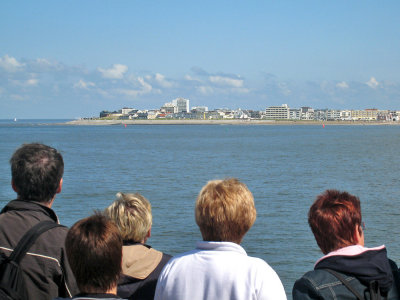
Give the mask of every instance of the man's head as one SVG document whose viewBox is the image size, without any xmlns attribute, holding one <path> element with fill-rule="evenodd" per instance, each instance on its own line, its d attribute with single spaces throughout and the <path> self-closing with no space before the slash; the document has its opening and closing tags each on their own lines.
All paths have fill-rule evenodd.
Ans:
<svg viewBox="0 0 400 300">
<path fill-rule="evenodd" d="M 308 221 L 318 245 L 323 253 L 326 254 L 344 247 L 359 244 L 364 246 L 364 238 L 361 226 L 362 222 L 361 209 L 359 198 L 348 193 L 335 190 L 327 190 L 318 196 L 310 208 L 308 215 Z"/>
<path fill-rule="evenodd" d="M 122 239 L 117 228 L 114 223 L 104 216 L 97 214 L 96 215 L 83 219 L 74 224 L 69 231 L 66 238 L 65 245 L 69 263 L 78 285 L 81 292 L 90 293 L 104 293 L 109 291 L 116 287 L 119 276 L 121 272 L 122 250 Z"/>
<path fill-rule="evenodd" d="M 228 241 L 240 244 L 244 236 L 254 223 L 256 218 L 256 211 L 253 196 L 247 187 L 236 179 L 226 179 L 224 180 L 218 180 L 210 181 L 203 187 L 198 196 L 196 201 L 195 214 L 196 222 L 199 227 L 204 241 Z"/>
<path fill-rule="evenodd" d="M 147 199 L 138 193 L 134 194 L 128 194 L 118 193 L 116 196 L 116 200 L 104 211 L 105 215 L 111 219 L 117 226 L 120 231 L 123 240 L 131 240 L 135 242 L 145 242 L 149 236 L 152 223 L 151 205 Z"/>
<path fill-rule="evenodd" d="M 15 151 L 10 160 L 12 176 L 12 184 L 14 189 L 17 193 L 19 198 L 26 200 L 47 203 L 51 201 L 54 198 L 55 194 L 61 191 L 62 178 L 64 170 L 64 163 L 61 154 L 55 149 L 45 145 L 37 143 L 30 144 L 25 144 Z"/>
</svg>

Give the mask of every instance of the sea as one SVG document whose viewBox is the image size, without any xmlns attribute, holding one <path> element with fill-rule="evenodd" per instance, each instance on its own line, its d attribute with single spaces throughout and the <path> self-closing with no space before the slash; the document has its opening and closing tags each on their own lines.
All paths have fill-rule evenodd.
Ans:
<svg viewBox="0 0 400 300">
<path fill-rule="evenodd" d="M 77 126 L 65 125 L 66 120 L 0 120 L 0 206 L 17 197 L 10 186 L 11 179 L 9 161 L 13 151 L 23 143 L 38 142 L 47 144 L 58 149 L 64 157 L 65 167 L 63 191 L 57 196 L 53 207 L 62 223 L 68 226 L 98 210 L 102 210 L 113 202 L 116 192 L 138 192 L 148 198 L 152 205 L 153 220 L 152 235 L 148 243 L 157 249 L 173 255 L 193 249 L 201 236 L 194 219 L 194 206 L 196 197 L 201 188 L 209 180 L 234 177 L 244 182 L 253 193 L 257 211 L 257 220 L 243 240 L 242 245 L 249 255 L 262 258 L 277 272 L 283 283 L 289 299 L 294 281 L 313 268 L 316 260 L 322 256 L 307 223 L 307 212 L 315 197 L 327 189 L 345 190 L 360 197 L 365 231 L 366 246 L 371 247 L 386 244 L 390 258 L 400 265 L 400 154 L 400 126 L 344 126 L 296 125 L 292 126 L 228 125 L 151 125 Z"/>
</svg>

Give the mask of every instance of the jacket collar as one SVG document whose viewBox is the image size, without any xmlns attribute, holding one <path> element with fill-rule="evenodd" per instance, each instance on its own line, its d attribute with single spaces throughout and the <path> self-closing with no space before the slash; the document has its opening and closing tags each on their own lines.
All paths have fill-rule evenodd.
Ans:
<svg viewBox="0 0 400 300">
<path fill-rule="evenodd" d="M 387 291 L 391 288 L 393 281 L 393 275 L 387 255 L 387 249 L 383 246 L 375 248 L 363 248 L 365 247 L 355 245 L 343 248 L 329 254 L 320 259 L 315 265 L 315 269 L 330 269 L 353 276 L 362 282 L 368 284 L 373 281 L 377 281 L 382 291 Z"/>
<path fill-rule="evenodd" d="M 39 203 L 40 202 L 29 201 L 18 199 L 17 200 L 13 200 L 8 203 L 1 211 L 0 214 L 10 211 L 33 211 L 40 212 L 44 214 L 56 222 L 59 223 L 58 217 L 57 216 L 55 212 L 50 208 Z"/>
</svg>

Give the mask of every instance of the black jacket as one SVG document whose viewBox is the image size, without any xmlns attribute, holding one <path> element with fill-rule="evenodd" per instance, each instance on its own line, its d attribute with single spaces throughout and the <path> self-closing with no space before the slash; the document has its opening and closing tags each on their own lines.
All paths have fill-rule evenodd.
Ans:
<svg viewBox="0 0 400 300">
<path fill-rule="evenodd" d="M 366 299 L 370 299 L 369 290 L 370 283 L 377 282 L 381 293 L 387 299 L 399 299 L 400 295 L 399 290 L 399 276 L 398 269 L 395 263 L 387 258 L 386 247 L 380 249 L 368 250 L 356 255 L 348 256 L 340 255 L 336 255 L 324 258 L 317 263 L 313 271 L 308 272 L 301 278 L 297 280 L 293 288 L 293 300 L 324 299 L 356 299 L 353 293 L 338 279 L 333 275 L 324 269 L 330 269 L 337 272 L 360 294 Z"/>
<path fill-rule="evenodd" d="M 148 245 L 137 243 L 128 243 L 124 240 L 124 250 L 131 248 L 132 251 L 127 256 L 128 253 L 123 251 L 123 271 L 127 264 L 132 269 L 137 269 L 136 266 L 135 261 L 140 264 L 140 262 L 146 261 L 150 264 L 155 261 L 153 255 L 146 255 L 146 248 L 151 254 L 156 252 L 162 255 L 160 261 L 156 264 L 154 266 L 145 278 L 139 278 L 125 274 L 122 275 L 118 283 L 118 289 L 117 293 L 120 297 L 129 299 L 140 300 L 150 300 L 154 299 L 155 291 L 158 278 L 164 266 L 171 258 L 171 256 L 153 249 Z M 129 260 L 129 255 L 137 256 L 137 259 Z"/>
<path fill-rule="evenodd" d="M 29 250 L 26 256 L 22 259 L 21 264 L 30 299 L 52 299 L 56 297 L 70 297 L 79 292 L 75 280 L 68 264 L 64 246 L 65 239 L 68 229 L 65 227 L 56 227 L 43 233 L 38 238 Z M 15 200 L 8 203 L 3 209 L 0 214 L 0 251 L 8 257 L 22 236 L 32 227 L 39 222 L 51 220 L 58 223 L 58 219 L 53 210 L 36 202 Z"/>
</svg>

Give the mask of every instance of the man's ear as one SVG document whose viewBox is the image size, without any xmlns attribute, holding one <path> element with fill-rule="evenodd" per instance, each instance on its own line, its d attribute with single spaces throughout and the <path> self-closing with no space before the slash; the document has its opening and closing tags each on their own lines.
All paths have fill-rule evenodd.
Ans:
<svg viewBox="0 0 400 300">
<path fill-rule="evenodd" d="M 147 239 L 151 237 L 151 225 L 150 228 L 146 236 L 146 240 Z"/>
<path fill-rule="evenodd" d="M 56 193 L 60 193 L 62 191 L 63 179 L 64 178 L 61 178 L 59 184 L 58 189 L 57 187 Z"/>
<path fill-rule="evenodd" d="M 150 228 L 147 233 L 145 237 L 142 242 L 145 243 L 147 242 L 145 241 L 149 240 L 147 239 L 151 237 L 151 225 Z"/>
<path fill-rule="evenodd" d="M 13 189 L 18 195 L 18 191 L 15 185 L 13 180 L 12 179 L 11 184 Z"/>
</svg>

